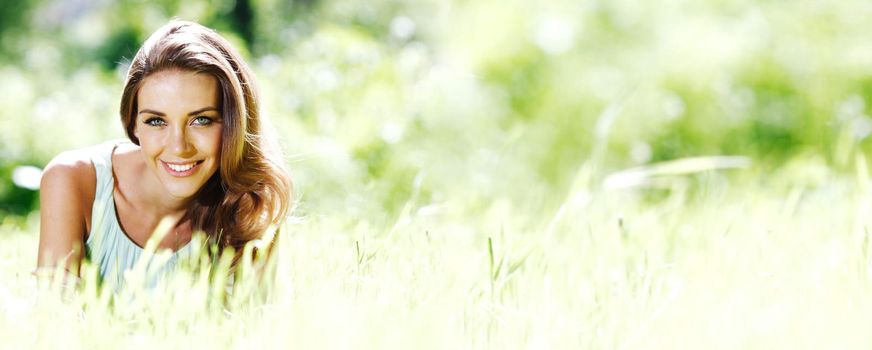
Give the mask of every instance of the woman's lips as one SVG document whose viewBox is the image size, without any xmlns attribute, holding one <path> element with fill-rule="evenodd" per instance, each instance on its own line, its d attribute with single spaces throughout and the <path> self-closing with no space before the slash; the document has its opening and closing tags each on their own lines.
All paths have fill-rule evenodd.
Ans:
<svg viewBox="0 0 872 350">
<path fill-rule="evenodd" d="M 195 173 L 199 169 L 199 165 L 204 161 L 199 161 L 184 163 L 168 163 L 161 160 L 160 162 L 166 171 L 173 176 L 178 177 L 184 177 L 189 176 Z"/>
</svg>

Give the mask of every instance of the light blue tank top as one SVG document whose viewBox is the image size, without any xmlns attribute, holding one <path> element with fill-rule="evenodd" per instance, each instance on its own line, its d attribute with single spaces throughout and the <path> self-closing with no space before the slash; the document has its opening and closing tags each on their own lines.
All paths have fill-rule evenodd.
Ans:
<svg viewBox="0 0 872 350">
<path fill-rule="evenodd" d="M 144 282 L 144 286 L 153 286 L 159 278 L 166 276 L 168 272 L 175 268 L 181 260 L 191 255 L 191 243 L 172 253 L 166 250 L 157 254 L 147 254 L 144 249 L 133 242 L 121 228 L 117 218 L 114 196 L 114 175 L 112 171 L 112 155 L 115 149 L 120 143 L 129 142 L 125 140 L 121 141 L 116 140 L 94 146 L 91 157 L 96 171 L 96 191 L 92 208 L 91 223 L 91 230 L 86 241 L 86 255 L 94 265 L 98 265 L 100 274 L 104 283 L 120 288 L 126 284 L 125 274 L 135 268 L 140 259 L 144 260 L 139 267 L 147 272 L 147 277 Z"/>
</svg>

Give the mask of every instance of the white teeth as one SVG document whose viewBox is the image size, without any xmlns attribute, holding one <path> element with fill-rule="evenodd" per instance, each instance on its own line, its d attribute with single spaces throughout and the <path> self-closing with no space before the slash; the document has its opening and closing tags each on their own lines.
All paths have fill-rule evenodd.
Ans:
<svg viewBox="0 0 872 350">
<path fill-rule="evenodd" d="M 178 165 L 167 163 L 166 163 L 168 167 L 174 171 L 179 172 L 184 172 L 189 170 L 194 167 L 197 163 L 191 163 L 183 165 Z"/>
</svg>

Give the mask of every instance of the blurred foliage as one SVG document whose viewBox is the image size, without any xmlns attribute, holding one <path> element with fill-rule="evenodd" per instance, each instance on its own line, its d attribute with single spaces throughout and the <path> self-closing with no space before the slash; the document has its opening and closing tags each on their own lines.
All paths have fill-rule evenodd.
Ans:
<svg viewBox="0 0 872 350">
<path fill-rule="evenodd" d="M 774 169 L 796 159 L 820 159 L 837 170 L 848 170 L 854 152 L 868 151 L 872 122 L 868 100 L 872 97 L 872 44 L 866 31 L 872 3 L 852 0 L 830 3 L 809 0 L 786 2 L 668 0 L 649 4 L 630 1 L 398 1 L 280 1 L 276 0 L 160 1 L 101 1 L 35 0 L 0 6 L 0 126 L 0 179 L 6 180 L 14 164 L 43 165 L 60 151 L 123 135 L 115 113 L 126 63 L 149 33 L 173 17 L 195 20 L 218 30 L 241 49 L 259 76 L 266 109 L 286 146 L 303 210 L 342 210 L 354 215 L 381 215 L 387 220 L 416 195 L 417 205 L 460 203 L 469 207 L 496 200 L 551 205 L 563 198 L 585 164 L 594 161 L 602 172 L 681 157 L 722 154 L 751 156 L 760 169 Z M 33 208 L 33 202 L 8 183 L 0 187 L 1 205 L 18 213 Z"/>
</svg>

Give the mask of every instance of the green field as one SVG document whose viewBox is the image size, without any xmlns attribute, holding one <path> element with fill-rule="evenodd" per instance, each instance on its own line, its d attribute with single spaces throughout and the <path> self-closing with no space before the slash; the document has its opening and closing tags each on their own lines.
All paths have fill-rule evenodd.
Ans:
<svg viewBox="0 0 872 350">
<path fill-rule="evenodd" d="M 33 0 L 0 10 L 0 348 L 114 349 L 149 346 L 175 348 L 389 348 L 676 349 L 868 348 L 872 338 L 868 324 L 872 314 L 872 203 L 867 156 L 872 148 L 872 38 L 869 34 L 872 3 L 856 0 L 768 2 L 732 0 L 636 2 L 632 1 L 318 1 L 138 1 L 92 2 Z M 20 174 L 26 165 L 41 168 L 58 152 L 124 136 L 116 113 L 127 61 L 149 33 L 173 16 L 195 20 L 216 28 L 239 47 L 259 78 L 264 110 L 283 145 L 295 187 L 296 210 L 284 227 L 276 259 L 264 264 L 270 278 L 257 281 L 245 266 L 232 289 L 227 287 L 220 262 L 179 274 L 156 287 L 101 290 L 87 273 L 77 288 L 39 287 L 33 275 L 39 227 L 38 194 Z"/>
<path fill-rule="evenodd" d="M 165 287 L 114 296 L 85 287 L 60 302 L 47 291 L 38 292 L 28 270 L 34 261 L 36 238 L 32 229 L 15 230 L 9 224 L 0 251 L 0 277 L 0 335 L 11 348 L 65 348 L 71 344 L 87 349 L 144 346 L 248 348 L 253 346 L 319 348 L 863 348 L 872 340 L 866 322 L 872 309 L 869 209 L 868 183 L 827 177 L 827 184 L 816 187 L 798 184 L 786 193 L 773 192 L 770 185 L 736 186 L 726 181 L 705 186 L 706 194 L 677 193 L 652 206 L 634 191 L 572 192 L 559 213 L 496 202 L 471 214 L 450 201 L 432 209 L 413 202 L 394 223 L 376 223 L 359 217 L 314 214 L 291 223 L 274 266 L 277 279 L 260 285 L 244 278 L 226 304 L 213 301 L 221 292 L 200 275 L 182 277 Z"/>
</svg>

